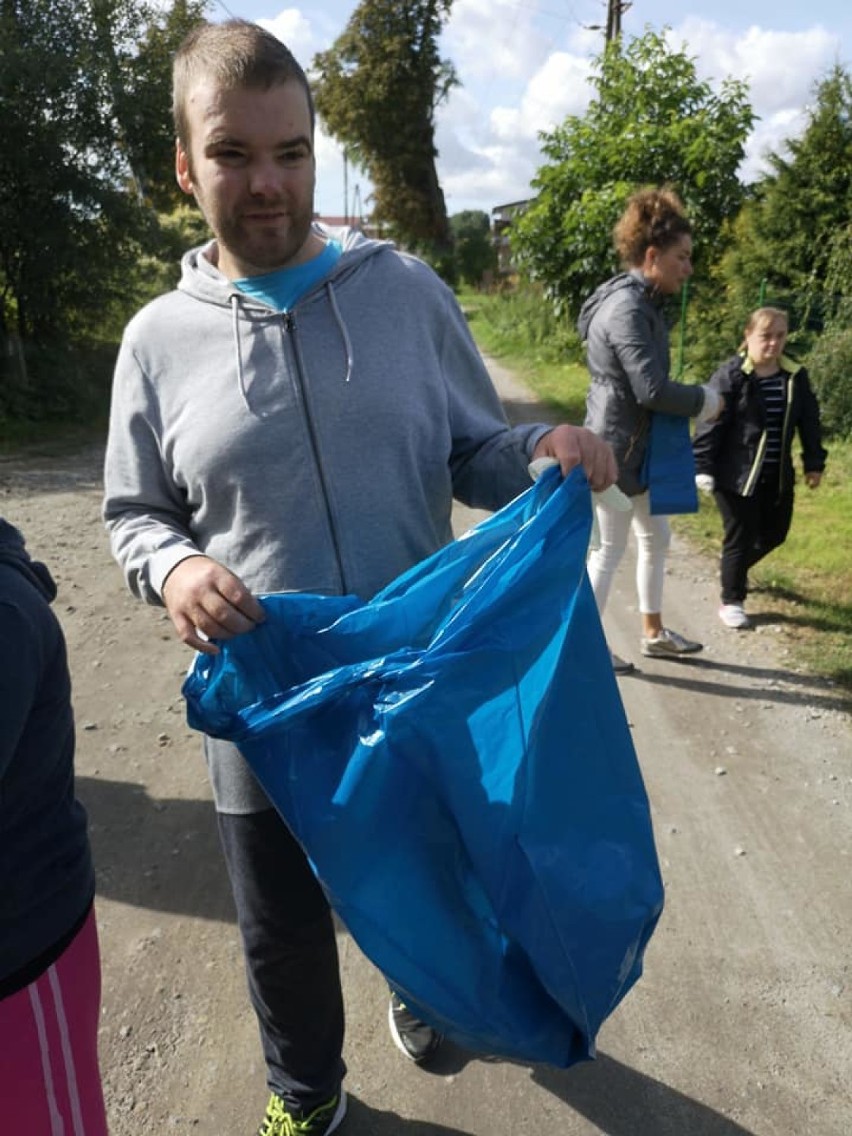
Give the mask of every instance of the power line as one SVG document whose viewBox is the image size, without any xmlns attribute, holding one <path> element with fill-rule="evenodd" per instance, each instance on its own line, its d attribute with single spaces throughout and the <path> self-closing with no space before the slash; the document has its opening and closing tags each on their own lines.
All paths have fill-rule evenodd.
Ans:
<svg viewBox="0 0 852 1136">
<path fill-rule="evenodd" d="M 224 0 L 216 0 L 216 2 L 224 11 L 230 19 L 237 19 L 224 2 Z"/>
</svg>

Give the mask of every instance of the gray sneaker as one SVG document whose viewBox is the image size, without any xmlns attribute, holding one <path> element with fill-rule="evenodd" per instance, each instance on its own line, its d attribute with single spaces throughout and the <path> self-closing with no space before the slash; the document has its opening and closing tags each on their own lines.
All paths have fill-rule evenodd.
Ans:
<svg viewBox="0 0 852 1136">
<path fill-rule="evenodd" d="M 633 663 L 620 657 L 614 652 L 610 651 L 610 656 L 613 670 L 616 675 L 625 675 L 633 673 L 635 668 Z"/>
<path fill-rule="evenodd" d="M 677 633 L 667 628 L 663 628 L 657 637 L 641 637 L 641 653 L 646 657 L 677 658 L 700 652 L 703 648 L 703 644 L 689 640 Z"/>
</svg>

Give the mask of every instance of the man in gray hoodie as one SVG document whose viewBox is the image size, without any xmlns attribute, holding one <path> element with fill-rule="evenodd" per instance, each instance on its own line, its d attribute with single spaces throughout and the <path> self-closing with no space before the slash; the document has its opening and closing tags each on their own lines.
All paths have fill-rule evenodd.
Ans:
<svg viewBox="0 0 852 1136">
<path fill-rule="evenodd" d="M 565 472 L 581 463 L 594 490 L 609 486 L 617 474 L 611 448 L 581 427 L 530 425 L 510 428 L 452 293 L 422 261 L 349 230 L 330 232 L 314 223 L 314 114 L 306 75 L 286 48 L 270 34 L 244 21 L 202 25 L 188 37 L 175 59 L 174 88 L 178 183 L 199 203 L 216 239 L 184 255 L 179 289 L 149 304 L 127 326 L 116 370 L 106 464 L 105 517 L 114 550 L 133 592 L 149 603 L 165 604 L 181 640 L 201 652 L 216 652 L 215 640 L 249 632 L 264 615 L 254 595 L 275 590 L 371 596 L 400 573 L 450 541 L 452 499 L 493 510 L 529 486 L 527 467 L 532 458 L 555 457 Z M 207 738 L 205 748 L 272 1093 L 260 1133 L 326 1136 L 344 1120 L 343 1014 L 334 931 L 327 903 L 303 855 L 233 745 Z M 435 1045 L 432 1032 L 392 1002 L 389 1018 L 395 1042 L 415 1061 Z"/>
</svg>

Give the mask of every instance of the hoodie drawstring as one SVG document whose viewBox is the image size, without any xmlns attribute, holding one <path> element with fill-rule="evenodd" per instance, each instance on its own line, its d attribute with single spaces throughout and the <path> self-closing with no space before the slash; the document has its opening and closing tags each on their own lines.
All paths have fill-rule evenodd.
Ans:
<svg viewBox="0 0 852 1136">
<path fill-rule="evenodd" d="M 341 333 L 346 354 L 346 370 L 344 382 L 350 382 L 353 366 L 353 355 L 351 343 L 346 326 L 338 307 L 333 286 L 330 280 L 326 284 L 326 288 L 332 310 Z"/>
<path fill-rule="evenodd" d="M 238 388 L 247 410 L 251 413 L 252 409 L 250 405 L 246 388 L 242 358 L 239 331 L 239 312 L 240 298 L 237 293 L 232 293 L 230 297 L 232 316 L 232 330 L 236 363 Z"/>
</svg>

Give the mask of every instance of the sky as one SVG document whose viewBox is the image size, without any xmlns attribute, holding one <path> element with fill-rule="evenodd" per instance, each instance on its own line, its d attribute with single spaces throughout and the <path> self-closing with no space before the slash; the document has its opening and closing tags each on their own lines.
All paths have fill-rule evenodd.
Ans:
<svg viewBox="0 0 852 1136">
<path fill-rule="evenodd" d="M 542 161 L 539 136 L 571 114 L 582 115 L 593 93 L 588 84 L 591 60 L 603 47 L 603 32 L 592 28 L 605 22 L 606 0 L 455 0 L 441 39 L 441 55 L 452 62 L 461 81 L 436 116 L 437 168 L 449 214 L 471 209 L 484 211 L 532 196 L 530 183 Z M 695 59 L 699 76 L 717 90 L 725 77 L 747 80 L 757 121 L 748 141 L 741 176 L 750 182 L 764 169 L 767 151 L 783 151 L 784 141 L 802 132 L 816 83 L 837 62 L 852 68 L 852 3 L 846 0 L 690 0 L 635 0 L 622 15 L 622 34 L 641 35 L 647 24 L 659 32 L 668 27 L 672 42 Z M 303 7 L 287 7 L 279 0 L 212 0 L 208 18 L 219 20 L 234 16 L 259 22 L 284 41 L 308 71 L 315 53 L 330 47 L 357 6 L 354 0 L 317 0 Z M 370 183 L 362 171 L 345 166 L 339 145 L 319 131 L 317 138 L 317 210 L 322 216 L 369 214 Z"/>
</svg>

